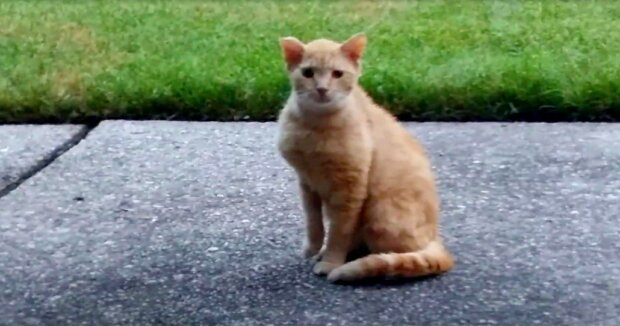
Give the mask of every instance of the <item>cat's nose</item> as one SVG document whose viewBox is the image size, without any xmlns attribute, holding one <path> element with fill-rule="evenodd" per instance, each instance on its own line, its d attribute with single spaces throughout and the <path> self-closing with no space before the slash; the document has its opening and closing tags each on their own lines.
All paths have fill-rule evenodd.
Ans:
<svg viewBox="0 0 620 326">
<path fill-rule="evenodd" d="M 323 87 L 320 87 L 316 88 L 316 89 L 319 95 L 323 96 L 327 94 L 328 89 Z"/>
</svg>

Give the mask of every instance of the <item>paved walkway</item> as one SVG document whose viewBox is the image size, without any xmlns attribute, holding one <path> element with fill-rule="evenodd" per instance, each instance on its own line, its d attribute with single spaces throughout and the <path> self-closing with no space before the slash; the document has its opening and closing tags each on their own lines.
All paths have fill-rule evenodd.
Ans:
<svg viewBox="0 0 620 326">
<path fill-rule="evenodd" d="M 369 283 L 354 285 L 333 285 L 310 273 L 310 264 L 299 258 L 303 227 L 293 173 L 279 157 L 275 149 L 275 124 L 267 123 L 104 122 L 87 134 L 81 126 L 39 127 L 0 127 L 0 303 L 0 325 L 329 325 L 537 325 L 620 325 L 620 124 L 407 124 L 429 148 L 436 168 L 443 204 L 442 224 L 447 244 L 457 257 L 457 268 L 444 276 L 415 282 Z"/>
</svg>

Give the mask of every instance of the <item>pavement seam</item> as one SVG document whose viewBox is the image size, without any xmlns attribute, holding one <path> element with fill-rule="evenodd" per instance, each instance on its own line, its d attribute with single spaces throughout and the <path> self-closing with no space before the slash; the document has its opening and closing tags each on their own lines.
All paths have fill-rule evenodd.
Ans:
<svg viewBox="0 0 620 326">
<path fill-rule="evenodd" d="M 37 174 L 48 166 L 65 153 L 85 139 L 92 130 L 96 128 L 98 124 L 94 124 L 92 125 L 85 125 L 75 134 L 56 148 L 23 173 L 15 180 L 0 190 L 0 199 L 8 195 L 22 184 Z"/>
</svg>

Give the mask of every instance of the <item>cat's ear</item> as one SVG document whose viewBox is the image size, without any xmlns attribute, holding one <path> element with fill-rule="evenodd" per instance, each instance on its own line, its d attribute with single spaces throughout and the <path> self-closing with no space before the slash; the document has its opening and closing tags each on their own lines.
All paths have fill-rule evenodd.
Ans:
<svg viewBox="0 0 620 326">
<path fill-rule="evenodd" d="M 305 46 L 301 41 L 294 37 L 290 36 L 286 37 L 280 38 L 280 44 L 284 58 L 289 68 L 289 69 L 301 63 L 303 57 Z"/>
<path fill-rule="evenodd" d="M 361 58 L 365 49 L 367 43 L 367 39 L 364 33 L 358 33 L 351 37 L 341 45 L 341 51 L 352 61 L 357 64 Z"/>
</svg>

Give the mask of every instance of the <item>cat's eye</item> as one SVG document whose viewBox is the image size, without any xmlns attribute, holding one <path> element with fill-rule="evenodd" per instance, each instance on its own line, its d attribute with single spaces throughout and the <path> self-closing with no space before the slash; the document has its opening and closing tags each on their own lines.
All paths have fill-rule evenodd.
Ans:
<svg viewBox="0 0 620 326">
<path fill-rule="evenodd" d="M 303 68 L 302 71 L 302 75 L 306 78 L 312 78 L 314 76 L 314 72 L 313 72 L 312 68 Z"/>
<path fill-rule="evenodd" d="M 343 75 L 343 71 L 339 70 L 336 70 L 332 71 L 332 76 L 337 79 L 342 77 Z"/>
</svg>

